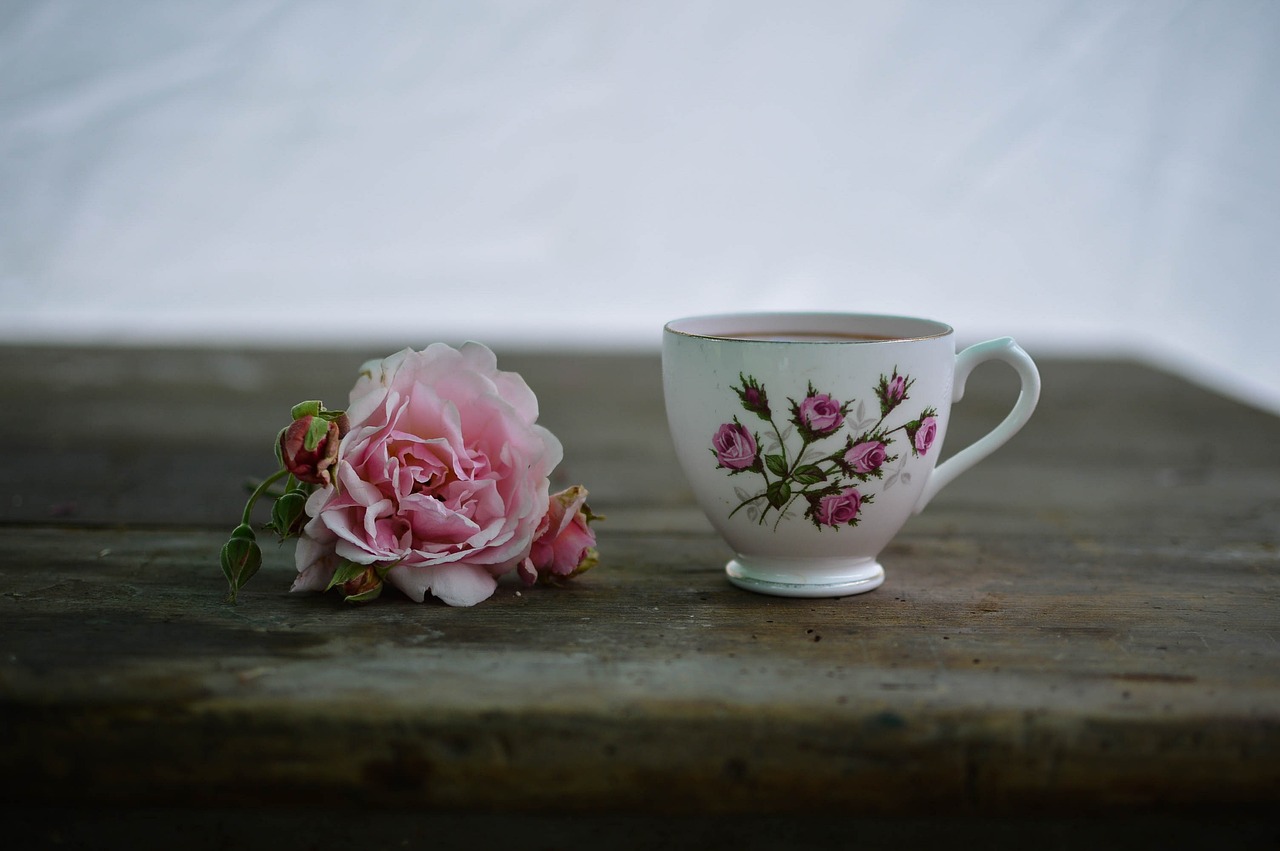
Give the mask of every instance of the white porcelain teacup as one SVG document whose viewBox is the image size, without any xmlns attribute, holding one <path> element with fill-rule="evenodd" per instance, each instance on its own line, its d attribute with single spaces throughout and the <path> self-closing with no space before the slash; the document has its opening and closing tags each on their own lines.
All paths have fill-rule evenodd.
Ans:
<svg viewBox="0 0 1280 851">
<path fill-rule="evenodd" d="M 939 322 L 918 318 L 832 313 L 742 313 L 684 318 L 666 324 L 663 343 L 664 390 L 668 419 L 678 457 L 701 508 L 737 554 L 725 567 L 731 583 L 756 592 L 793 597 L 836 597 L 873 590 L 885 579 L 878 556 L 911 515 L 920 511 L 941 488 L 1006 442 L 1027 422 L 1039 398 L 1039 373 L 1029 356 L 1008 337 L 981 343 L 956 354 L 953 328 Z M 1021 379 L 1021 392 L 1009 415 L 989 433 L 940 465 L 936 462 L 946 434 L 951 404 L 961 398 L 967 377 L 976 365 L 996 359 L 1012 365 Z"/>
</svg>

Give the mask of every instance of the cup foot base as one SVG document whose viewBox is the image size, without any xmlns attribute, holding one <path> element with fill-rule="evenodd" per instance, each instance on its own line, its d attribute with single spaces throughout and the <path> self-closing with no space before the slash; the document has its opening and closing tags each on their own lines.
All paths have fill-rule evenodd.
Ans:
<svg viewBox="0 0 1280 851">
<path fill-rule="evenodd" d="M 827 598 L 848 596 L 868 592 L 883 584 L 885 574 L 883 568 L 877 561 L 871 560 L 828 566 L 818 570 L 799 570 L 785 566 L 749 561 L 740 557 L 728 562 L 725 569 L 729 581 L 736 586 L 753 592 L 777 596 L 805 598 Z"/>
</svg>

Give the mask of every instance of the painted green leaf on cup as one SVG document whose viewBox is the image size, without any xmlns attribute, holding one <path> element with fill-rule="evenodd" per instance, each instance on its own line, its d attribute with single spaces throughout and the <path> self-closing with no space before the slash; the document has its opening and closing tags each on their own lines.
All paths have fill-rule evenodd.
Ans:
<svg viewBox="0 0 1280 851">
<path fill-rule="evenodd" d="M 816 465 L 810 464 L 799 467 L 794 473 L 793 478 L 802 485 L 809 485 L 824 481 L 827 477 L 823 470 Z"/>
<path fill-rule="evenodd" d="M 786 476 L 788 471 L 788 466 L 784 456 L 775 454 L 765 456 L 765 463 L 769 470 L 778 476 Z"/>
</svg>

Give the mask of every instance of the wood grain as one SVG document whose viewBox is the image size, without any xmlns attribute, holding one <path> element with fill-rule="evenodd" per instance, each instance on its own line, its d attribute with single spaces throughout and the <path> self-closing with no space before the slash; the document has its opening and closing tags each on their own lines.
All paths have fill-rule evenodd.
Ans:
<svg viewBox="0 0 1280 851">
<path fill-rule="evenodd" d="M 293 402 L 317 396 L 339 406 L 356 366 L 371 353 L 97 350 L 0 348 L 0 373 L 16 402 L 0 433 L 11 454 L 0 511 L 0 720 L 10 735 L 0 755 L 0 786 L 9 805 L 31 814 L 54 808 L 113 807 L 117 823 L 149 808 L 206 813 L 252 805 L 258 813 L 311 807 L 461 813 L 507 812 L 515 820 L 555 812 L 607 818 L 798 818 L 814 831 L 834 814 L 865 819 L 989 819 L 1148 818 L 1154 811 L 1199 819 L 1232 812 L 1260 843 L 1276 837 L 1270 815 L 1280 794 L 1280 421 L 1141 365 L 1105 361 L 1045 362 L 1042 409 L 1015 441 L 941 494 L 883 555 L 889 578 L 875 593 L 838 600 L 780 600 L 732 588 L 721 574 L 728 551 L 692 503 L 666 434 L 656 356 L 503 353 L 502 366 L 520 370 L 541 398 L 542 420 L 567 446 L 561 482 L 585 482 L 600 513 L 601 566 L 565 589 L 503 585 L 491 601 L 464 611 L 390 596 L 360 609 L 325 596 L 290 595 L 291 550 L 268 547 L 266 567 L 231 606 L 215 556 L 242 503 L 244 478 L 270 471 L 272 436 Z M 996 422 L 1016 391 L 1011 372 L 980 370 L 953 418 L 950 451 Z"/>
</svg>

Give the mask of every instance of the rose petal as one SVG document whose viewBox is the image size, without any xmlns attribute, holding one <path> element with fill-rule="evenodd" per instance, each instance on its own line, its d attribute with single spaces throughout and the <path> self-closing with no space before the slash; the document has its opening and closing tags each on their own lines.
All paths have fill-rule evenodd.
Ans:
<svg viewBox="0 0 1280 851">
<path fill-rule="evenodd" d="M 484 345 L 474 342 L 467 342 L 459 349 L 463 359 L 479 370 L 490 374 L 498 395 L 513 407 L 520 415 L 526 423 L 532 423 L 537 419 L 539 411 L 537 397 L 518 373 L 501 371 L 496 368 L 496 356 Z"/>
<path fill-rule="evenodd" d="M 336 560 L 329 558 L 325 558 L 314 562 L 298 573 L 290 589 L 291 592 L 313 591 L 324 591 L 328 586 L 336 569 Z"/>
<path fill-rule="evenodd" d="M 424 602 L 427 591 L 450 606 L 466 607 L 474 605 L 492 596 L 497 586 L 496 579 L 483 569 L 472 565 L 457 564 L 438 567 L 410 567 L 402 565 L 393 568 L 387 573 L 386 580 L 417 602 Z"/>
</svg>

